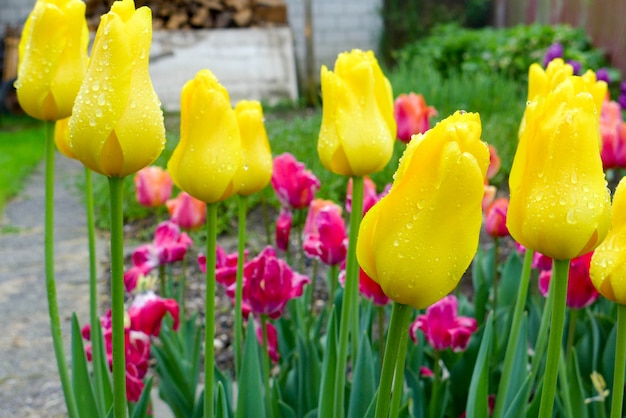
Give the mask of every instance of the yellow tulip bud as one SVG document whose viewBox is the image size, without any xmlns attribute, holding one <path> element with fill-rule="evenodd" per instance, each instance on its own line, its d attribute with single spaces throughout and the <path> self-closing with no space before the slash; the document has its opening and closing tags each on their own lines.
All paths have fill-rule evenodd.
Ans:
<svg viewBox="0 0 626 418">
<path fill-rule="evenodd" d="M 393 112 L 393 95 L 391 85 L 382 72 L 372 51 L 353 50 L 339 55 L 335 64 L 334 73 L 323 66 L 321 70 L 321 81 L 323 104 L 323 114 L 318 143 L 318 154 L 323 165 L 333 173 L 349 176 L 361 176 L 377 172 L 384 168 L 391 159 L 396 136 L 396 124 Z"/>
<path fill-rule="evenodd" d="M 60 119 L 55 123 L 54 140 L 58 150 L 64 155 L 69 158 L 76 159 L 76 157 L 69 145 L 69 117 L 62 119 Z"/>
<path fill-rule="evenodd" d="M 195 77 L 184 85 L 181 95 L 181 111 L 180 140 L 168 163 L 168 170 L 175 184 L 181 189 L 195 198 L 208 203 L 213 203 L 224 200 L 237 192 L 238 187 L 234 181 L 237 171 L 243 162 L 241 139 L 237 118 L 230 102 L 229 94 L 209 70 L 200 70 Z"/>
<path fill-rule="evenodd" d="M 591 70 L 587 70 L 581 77 L 574 78 L 575 82 L 582 83 L 585 85 L 578 87 L 578 90 L 585 90 L 589 92 L 593 97 L 597 112 L 600 114 L 603 104 L 607 94 L 608 88 L 607 83 L 602 80 L 597 80 L 595 72 Z"/>
<path fill-rule="evenodd" d="M 273 161 L 269 142 L 266 130 L 264 124 L 264 118 L 261 104 L 257 101 L 239 101 L 235 107 L 235 112 L 239 127 L 241 138 L 243 157 L 243 164 L 237 171 L 235 183 L 239 185 L 238 194 L 246 196 L 261 190 L 270 182 L 273 168 Z"/>
<path fill-rule="evenodd" d="M 592 256 L 590 268 L 590 276 L 593 284 L 599 293 L 608 299 L 620 304 L 626 304 L 626 179 L 623 177 L 615 191 L 612 208 L 612 227 L 604 240 L 596 249 Z"/>
<path fill-rule="evenodd" d="M 532 64 L 529 68 L 528 95 L 527 101 L 533 100 L 535 97 L 540 95 L 545 96 L 559 84 L 567 78 L 573 75 L 573 67 L 569 64 L 565 63 L 561 58 L 557 58 L 550 61 L 550 62 L 545 70 L 537 63 Z"/>
<path fill-rule="evenodd" d="M 69 117 L 87 66 L 87 50 L 89 38 L 85 15 L 85 2 L 78 0 L 38 0 L 26 21 L 18 48 L 18 75 L 15 84 L 18 100 L 23 110 L 32 117 L 42 120 L 56 120 Z"/>
<path fill-rule="evenodd" d="M 133 0 L 114 1 L 110 12 L 102 16 L 95 38 L 87 73 L 79 91 L 69 124 L 70 128 L 70 145 L 77 158 L 88 168 L 109 177 L 122 177 L 136 172 L 154 162 L 165 146 L 165 131 L 160 102 L 154 90 L 148 71 L 150 46 L 152 36 L 151 11 L 147 6 L 136 9 Z"/>
<path fill-rule="evenodd" d="M 599 144 L 599 116 L 592 96 L 576 76 L 570 76 L 547 95 L 537 97 L 526 106 L 526 125 L 522 130 L 509 178 L 510 202 L 507 214 L 507 226 L 514 239 L 526 247 L 556 259 L 570 259 L 592 251 L 604 238 L 610 226 L 610 197 L 602 167 Z"/>
<path fill-rule="evenodd" d="M 455 287 L 474 257 L 478 244 L 482 218 L 482 202 L 485 179 L 490 157 L 487 145 L 480 140 L 481 126 L 479 115 L 475 113 L 456 112 L 425 133 L 414 136 L 402 156 L 390 192 L 368 211 L 361 222 L 356 248 L 358 261 L 365 272 L 380 285 L 387 296 L 397 302 L 422 309 L 441 299 Z"/>
</svg>

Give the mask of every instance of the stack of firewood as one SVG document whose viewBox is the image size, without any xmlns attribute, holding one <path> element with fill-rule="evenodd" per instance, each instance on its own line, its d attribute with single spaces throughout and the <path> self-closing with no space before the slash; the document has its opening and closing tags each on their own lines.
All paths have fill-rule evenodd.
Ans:
<svg viewBox="0 0 626 418">
<path fill-rule="evenodd" d="M 136 7 L 145 6 L 150 7 L 153 13 L 153 29 L 180 29 L 219 28 L 235 28 L 260 26 L 283 25 L 287 24 L 287 14 L 285 0 L 135 0 Z M 114 0 L 87 0 L 87 20 L 91 30 L 96 30 L 101 15 L 108 12 Z"/>
</svg>

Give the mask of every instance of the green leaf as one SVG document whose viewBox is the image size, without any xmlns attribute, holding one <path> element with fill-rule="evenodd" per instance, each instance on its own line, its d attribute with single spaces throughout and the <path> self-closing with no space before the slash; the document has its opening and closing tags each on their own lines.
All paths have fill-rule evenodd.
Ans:
<svg viewBox="0 0 626 418">
<path fill-rule="evenodd" d="M 504 406 L 502 410 L 508 410 L 514 399 L 521 391 L 527 379 L 527 371 L 529 366 L 528 357 L 528 350 L 527 335 L 528 324 L 527 315 L 524 315 L 521 322 L 518 343 L 515 351 L 510 378 L 508 382 L 500 382 L 501 385 L 506 385 L 506 393 Z"/>
<path fill-rule="evenodd" d="M 522 259 L 517 251 L 512 251 L 508 257 L 503 268 L 500 280 L 498 284 L 498 306 L 505 307 L 512 307 L 515 303 L 517 297 L 520 279 L 523 266 Z"/>
<path fill-rule="evenodd" d="M 472 281 L 474 290 L 475 312 L 474 316 L 477 320 L 479 326 L 483 324 L 486 313 L 487 302 L 489 297 L 489 293 L 491 285 L 490 273 L 486 270 L 485 266 L 490 263 L 492 266 L 493 255 L 490 257 L 485 253 L 483 249 L 479 248 L 476 254 L 472 268 Z"/>
<path fill-rule="evenodd" d="M 112 381 L 111 374 L 109 367 L 105 348 L 103 342 L 102 328 L 98 326 L 98 329 L 90 331 L 92 342 L 92 365 L 94 372 L 94 387 L 96 391 L 96 399 L 100 411 L 110 411 L 113 406 Z"/>
<path fill-rule="evenodd" d="M 405 379 L 411 393 L 413 401 L 413 410 L 414 418 L 425 418 L 425 408 L 426 404 L 424 390 L 424 384 L 421 380 L 418 373 L 411 370 L 405 370 Z"/>
<path fill-rule="evenodd" d="M 361 418 L 365 415 L 369 401 L 373 398 L 376 391 L 376 387 L 375 383 L 376 379 L 375 364 L 369 339 L 366 333 L 362 333 L 357 360 L 355 368 L 347 418 Z"/>
<path fill-rule="evenodd" d="M 264 387 L 260 359 L 258 342 L 254 330 L 254 324 L 252 319 L 249 318 L 244 346 L 244 351 L 242 361 L 241 375 L 238 384 L 239 382 L 236 417 L 246 417 L 265 418 L 266 414 L 266 408 L 262 388 Z"/>
<path fill-rule="evenodd" d="M 320 390 L 318 404 L 318 409 L 319 417 L 332 417 L 334 409 L 335 381 L 335 373 L 337 361 L 337 355 L 336 351 L 337 347 L 336 322 L 335 308 L 333 307 L 329 316 L 328 327 L 325 352 L 323 357 L 322 374 L 320 385 Z"/>
<path fill-rule="evenodd" d="M 576 350 L 572 350 L 567 366 L 568 382 L 568 388 L 571 405 L 573 411 L 576 411 L 577 418 L 587 418 L 588 416 L 587 406 L 585 403 L 585 395 L 583 385 L 583 381 L 580 372 Z"/>
<path fill-rule="evenodd" d="M 135 404 L 133 409 L 132 418 L 143 418 L 147 417 L 148 409 L 150 402 L 150 398 L 153 380 L 151 376 L 146 383 L 144 389 L 140 398 L 136 404 Z"/>
<path fill-rule="evenodd" d="M 282 401 L 279 401 L 280 416 L 283 418 L 296 418 L 296 414 L 294 410 L 289 405 Z"/>
<path fill-rule="evenodd" d="M 486 326 L 484 331 L 473 374 L 471 379 L 466 410 L 467 418 L 482 418 L 488 416 L 488 394 L 489 365 L 493 327 L 493 315 L 489 315 L 486 321 Z"/>
<path fill-rule="evenodd" d="M 72 385 L 76 400 L 77 409 L 80 416 L 89 416 L 94 414 L 98 409 L 94 396 L 92 384 L 89 372 L 80 328 L 76 314 L 72 313 L 72 332 L 71 336 L 72 346 Z"/>
<path fill-rule="evenodd" d="M 217 391 L 216 414 L 216 418 L 229 418 L 229 410 L 225 392 L 224 387 L 221 381 L 217 381 Z"/>
<path fill-rule="evenodd" d="M 508 406 L 504 413 L 503 418 L 521 418 L 525 416 L 525 412 L 528 405 L 528 401 L 530 394 L 531 389 L 532 377 L 528 375 Z"/>
</svg>

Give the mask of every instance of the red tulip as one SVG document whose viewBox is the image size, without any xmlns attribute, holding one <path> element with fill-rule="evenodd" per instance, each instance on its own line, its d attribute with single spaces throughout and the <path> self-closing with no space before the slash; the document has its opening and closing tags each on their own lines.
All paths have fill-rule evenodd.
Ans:
<svg viewBox="0 0 626 418">
<path fill-rule="evenodd" d="M 176 198 L 167 200 L 166 205 L 172 221 L 179 225 L 182 228 L 186 230 L 194 230 L 203 226 L 206 219 L 206 203 L 195 198 L 185 192 L 180 192 Z"/>
<path fill-rule="evenodd" d="M 304 235 L 303 250 L 308 257 L 317 258 L 327 265 L 337 265 L 344 261 L 347 251 L 347 236 L 345 222 L 342 216 L 342 211 L 341 207 L 332 201 L 320 199 L 314 199 L 310 205 L 304 228 Z"/>
<path fill-rule="evenodd" d="M 373 303 L 380 306 L 384 306 L 391 301 L 383 291 L 379 284 L 372 280 L 362 268 L 359 268 L 359 292 L 366 298 L 372 300 Z M 338 280 L 343 287 L 345 284 L 345 277 L 346 273 L 345 268 L 345 262 L 339 274 Z"/>
<path fill-rule="evenodd" d="M 598 299 L 599 294 L 592 284 L 589 271 L 591 259 L 593 252 L 591 252 L 571 260 L 570 265 L 568 278 L 567 301 L 567 306 L 574 309 L 580 309 L 589 306 Z M 542 294 L 547 297 L 551 276 L 551 270 L 544 270 L 540 272 L 539 281 L 539 288 Z"/>
<path fill-rule="evenodd" d="M 172 315 L 174 321 L 173 325 L 173 329 L 177 329 L 179 324 L 179 307 L 177 301 L 173 299 L 164 299 L 152 292 L 147 292 L 137 296 L 128 310 L 130 321 L 130 328 L 133 330 L 141 331 L 148 335 L 159 336 L 161 325 L 161 321 L 168 312 Z"/>
<path fill-rule="evenodd" d="M 291 210 L 286 208 L 282 208 L 276 223 L 276 227 L 275 238 L 277 248 L 283 251 L 287 251 L 289 247 L 290 232 L 292 227 L 293 215 Z"/>
<path fill-rule="evenodd" d="M 411 139 L 412 135 L 426 132 L 430 127 L 430 118 L 437 115 L 436 109 L 431 106 L 427 106 L 423 96 L 420 94 L 411 93 L 407 94 L 400 94 L 396 99 L 394 103 L 394 115 L 397 125 L 397 138 L 403 142 L 408 143 Z"/>
<path fill-rule="evenodd" d="M 464 351 L 468 346 L 471 335 L 477 328 L 477 324 L 475 318 L 457 316 L 458 306 L 457 298 L 453 295 L 449 295 L 427 308 L 426 314 L 420 315 L 413 323 L 410 328 L 410 335 L 415 343 L 417 340 L 417 330 L 421 330 L 424 334 L 428 343 L 436 350 L 440 351 L 450 348 L 455 352 Z"/>
<path fill-rule="evenodd" d="M 487 172 L 487 179 L 492 179 L 496 175 L 499 170 L 501 166 L 501 160 L 497 152 L 497 150 L 494 146 L 489 144 L 488 147 L 490 154 L 490 161 Z"/>
<path fill-rule="evenodd" d="M 216 282 L 228 287 L 236 282 L 236 275 L 238 260 L 238 252 L 228 254 L 218 245 L 216 249 Z M 202 254 L 199 254 L 197 259 L 200 270 L 204 275 L 206 272 L 206 255 Z M 244 250 L 244 262 L 248 255 L 248 250 Z"/>
<path fill-rule="evenodd" d="M 242 307 L 245 313 L 250 312 L 259 315 L 266 315 L 273 319 L 280 317 L 288 301 L 302 295 L 304 285 L 310 282 L 309 278 L 293 271 L 285 261 L 276 257 L 276 253 L 273 247 L 267 246 L 258 256 L 246 263 L 244 267 Z M 231 285 L 228 289 L 228 294 L 232 297 L 235 291 L 235 286 Z"/>
<path fill-rule="evenodd" d="M 320 183 L 317 177 L 310 171 L 306 169 L 304 164 L 297 161 L 293 155 L 289 153 L 284 153 L 274 158 L 274 168 L 271 181 L 272 186 L 282 206 L 294 209 L 302 209 L 307 208 L 313 199 L 315 194 L 320 187 Z"/>
<path fill-rule="evenodd" d="M 139 204 L 148 207 L 157 207 L 162 205 L 170 198 L 172 190 L 173 184 L 172 180 L 168 172 L 160 167 L 156 166 L 147 166 L 136 173 L 134 180 L 136 194 L 136 198 Z"/>
</svg>

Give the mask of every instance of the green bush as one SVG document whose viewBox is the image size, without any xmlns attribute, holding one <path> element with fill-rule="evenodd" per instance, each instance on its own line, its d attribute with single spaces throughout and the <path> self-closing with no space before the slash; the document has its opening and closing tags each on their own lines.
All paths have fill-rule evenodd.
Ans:
<svg viewBox="0 0 626 418">
<path fill-rule="evenodd" d="M 584 69 L 597 69 L 608 66 L 604 52 L 594 47 L 584 30 L 566 25 L 557 25 L 553 26 L 541 25 L 519 26 L 503 29 L 486 28 L 480 29 L 466 29 L 453 24 L 435 27 L 429 37 L 415 41 L 394 53 L 398 63 L 409 63 L 416 59 L 430 61 L 436 70 L 446 78 L 456 71 L 466 74 L 487 73 L 496 73 L 506 77 L 518 79 L 525 84 L 529 66 L 535 62 L 542 63 L 546 49 L 553 43 L 558 42 L 564 46 L 564 59 L 579 61 Z"/>
</svg>

